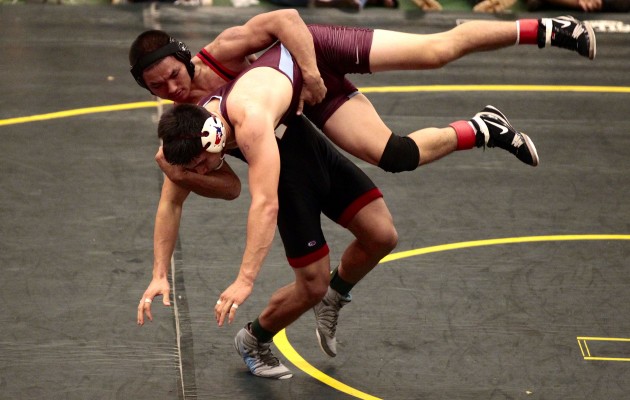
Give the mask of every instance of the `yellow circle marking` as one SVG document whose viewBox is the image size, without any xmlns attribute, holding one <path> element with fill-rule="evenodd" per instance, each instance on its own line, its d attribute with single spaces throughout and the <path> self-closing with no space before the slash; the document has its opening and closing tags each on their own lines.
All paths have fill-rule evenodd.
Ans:
<svg viewBox="0 0 630 400">
<path fill-rule="evenodd" d="M 331 377 L 320 371 L 309 363 L 293 348 L 288 339 L 286 333 L 286 329 L 284 329 L 275 335 L 273 339 L 274 343 L 286 358 L 294 364 L 298 368 L 314 378 L 327 385 L 332 387 L 337 390 L 355 397 L 368 400 L 380 400 L 379 398 L 368 394 L 351 387 Z"/>
<path fill-rule="evenodd" d="M 0 120 L 0 126 L 40 121 L 54 119 L 71 117 L 89 114 L 109 112 L 129 110 L 142 108 L 155 107 L 160 103 L 157 101 L 146 101 L 144 102 L 140 102 L 103 106 L 92 107 L 55 112 L 30 116 L 12 118 Z"/>
<path fill-rule="evenodd" d="M 453 250 L 465 248 L 505 244 L 518 243 L 540 242 L 547 241 L 566 241 L 589 240 L 630 240 L 630 235 L 551 235 L 549 236 L 541 236 L 519 237 L 483 240 L 463 242 L 422 248 L 408 251 L 391 254 L 382 259 L 380 263 L 383 263 L 413 256 L 443 251 Z"/>
<path fill-rule="evenodd" d="M 414 256 L 445 251 L 476 247 L 507 244 L 558 241 L 603 240 L 630 240 L 630 235 L 616 234 L 593 234 L 589 235 L 559 235 L 537 236 L 504 238 L 472 241 L 456 243 L 434 246 L 391 254 L 382 259 L 379 263 L 384 263 Z M 380 398 L 371 395 L 353 388 L 325 374 L 314 367 L 303 358 L 292 346 L 289 342 L 286 335 L 286 330 L 282 330 L 273 339 L 280 352 L 292 363 L 298 368 L 307 374 L 325 384 L 339 391 L 361 399 L 367 399 L 371 400 Z"/>
<path fill-rule="evenodd" d="M 366 93 L 392 93 L 415 92 L 454 92 L 477 91 L 498 91 L 521 92 L 535 91 L 538 92 L 573 92 L 596 93 L 630 93 L 630 87 L 610 86 L 586 86 L 564 85 L 423 85 L 421 86 L 394 86 L 370 87 L 360 88 L 360 91 Z"/>
</svg>

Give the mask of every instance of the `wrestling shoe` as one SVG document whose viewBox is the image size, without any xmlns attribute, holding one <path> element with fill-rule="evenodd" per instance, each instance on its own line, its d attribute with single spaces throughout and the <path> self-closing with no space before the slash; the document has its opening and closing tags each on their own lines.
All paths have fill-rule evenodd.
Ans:
<svg viewBox="0 0 630 400">
<path fill-rule="evenodd" d="M 542 48 L 548 45 L 567 49 L 575 51 L 581 55 L 590 59 L 594 59 L 596 55 L 596 38 L 592 27 L 589 22 L 583 22 L 569 16 L 563 16 L 554 18 L 541 18 L 539 22 L 537 37 L 538 47 Z"/>
<path fill-rule="evenodd" d="M 235 335 L 234 344 L 235 348 L 244 361 L 252 374 L 261 377 L 275 379 L 287 379 L 293 376 L 290 370 L 283 365 L 278 358 L 273 355 L 270 348 L 272 342 L 261 343 L 250 333 L 249 329 L 250 323 L 244 327 Z"/>
<path fill-rule="evenodd" d="M 526 134 L 516 131 L 514 127 L 509 123 L 506 116 L 495 107 L 488 105 L 480 112 L 475 115 L 470 122 L 475 126 L 476 134 L 476 147 L 498 147 L 508 151 L 513 154 L 520 160 L 525 163 L 532 166 L 538 166 L 539 160 L 536 149 L 532 141 Z"/>
<path fill-rule="evenodd" d="M 337 353 L 336 348 L 336 331 L 340 309 L 351 301 L 351 294 L 344 296 L 328 286 L 328 290 L 322 301 L 313 308 L 316 320 L 316 333 L 320 347 L 324 353 L 331 357 L 335 357 Z"/>
</svg>

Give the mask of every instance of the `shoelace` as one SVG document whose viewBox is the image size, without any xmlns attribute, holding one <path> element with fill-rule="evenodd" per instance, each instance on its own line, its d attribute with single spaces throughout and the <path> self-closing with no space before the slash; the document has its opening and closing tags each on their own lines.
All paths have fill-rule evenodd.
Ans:
<svg viewBox="0 0 630 400">
<path fill-rule="evenodd" d="M 553 43 L 558 47 L 573 50 L 577 48 L 577 41 L 581 35 L 585 33 L 585 27 L 580 23 L 576 23 L 570 36 L 563 34 L 558 35 L 558 33 L 562 32 L 561 30 L 554 26 L 554 34 Z"/>
<path fill-rule="evenodd" d="M 512 145 L 517 148 L 520 148 L 524 143 L 524 139 L 521 133 L 519 132 L 517 132 L 512 141 Z"/>
<path fill-rule="evenodd" d="M 331 333 L 331 336 L 335 336 L 336 332 L 336 321 L 338 317 L 338 309 L 333 305 L 329 305 L 326 299 L 323 300 L 324 305 L 318 313 L 318 319 L 321 324 Z"/>
<path fill-rule="evenodd" d="M 258 349 L 252 351 L 252 355 L 258 354 L 259 357 L 263 365 L 267 365 L 271 367 L 276 367 L 280 364 L 280 360 L 275 356 L 271 352 L 271 343 L 263 343 L 258 345 Z"/>
<path fill-rule="evenodd" d="M 578 39 L 585 31 L 585 29 L 583 25 L 581 24 L 577 24 L 573 31 L 572 35 L 574 39 Z"/>
<path fill-rule="evenodd" d="M 248 343 L 246 342 L 242 351 L 247 357 L 246 362 L 250 367 L 250 369 L 256 369 L 262 366 L 276 367 L 281 364 L 279 359 L 271 353 L 271 343 Z M 249 347 L 250 344 L 253 347 Z"/>
</svg>

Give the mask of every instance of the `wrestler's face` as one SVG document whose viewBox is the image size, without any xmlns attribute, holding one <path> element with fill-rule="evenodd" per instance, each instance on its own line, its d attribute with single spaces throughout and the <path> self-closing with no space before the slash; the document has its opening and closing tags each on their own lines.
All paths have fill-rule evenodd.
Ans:
<svg viewBox="0 0 630 400">
<path fill-rule="evenodd" d="M 197 173 L 202 175 L 206 175 L 211 172 L 215 170 L 221 163 L 222 153 L 210 153 L 204 150 L 201 154 L 196 157 L 189 163 L 183 166 L 186 170 Z"/>
<path fill-rule="evenodd" d="M 178 103 L 186 102 L 190 92 L 191 81 L 190 76 L 184 64 L 178 60 L 173 56 L 167 56 L 156 64 L 146 69 L 143 73 L 143 78 L 147 86 L 153 94 L 161 98 L 171 100 Z"/>
</svg>

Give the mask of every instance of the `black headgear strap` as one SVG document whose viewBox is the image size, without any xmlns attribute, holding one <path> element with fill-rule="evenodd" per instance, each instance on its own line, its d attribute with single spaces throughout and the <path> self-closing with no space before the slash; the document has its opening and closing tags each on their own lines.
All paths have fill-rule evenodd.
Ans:
<svg viewBox="0 0 630 400">
<path fill-rule="evenodd" d="M 191 79 L 194 77 L 194 66 L 191 61 L 191 57 L 190 52 L 184 44 L 171 38 L 171 41 L 166 45 L 140 58 L 131 68 L 131 73 L 136 81 L 140 86 L 148 89 L 142 75 L 144 70 L 155 62 L 168 56 L 173 55 L 179 60 L 185 64 Z"/>
</svg>

